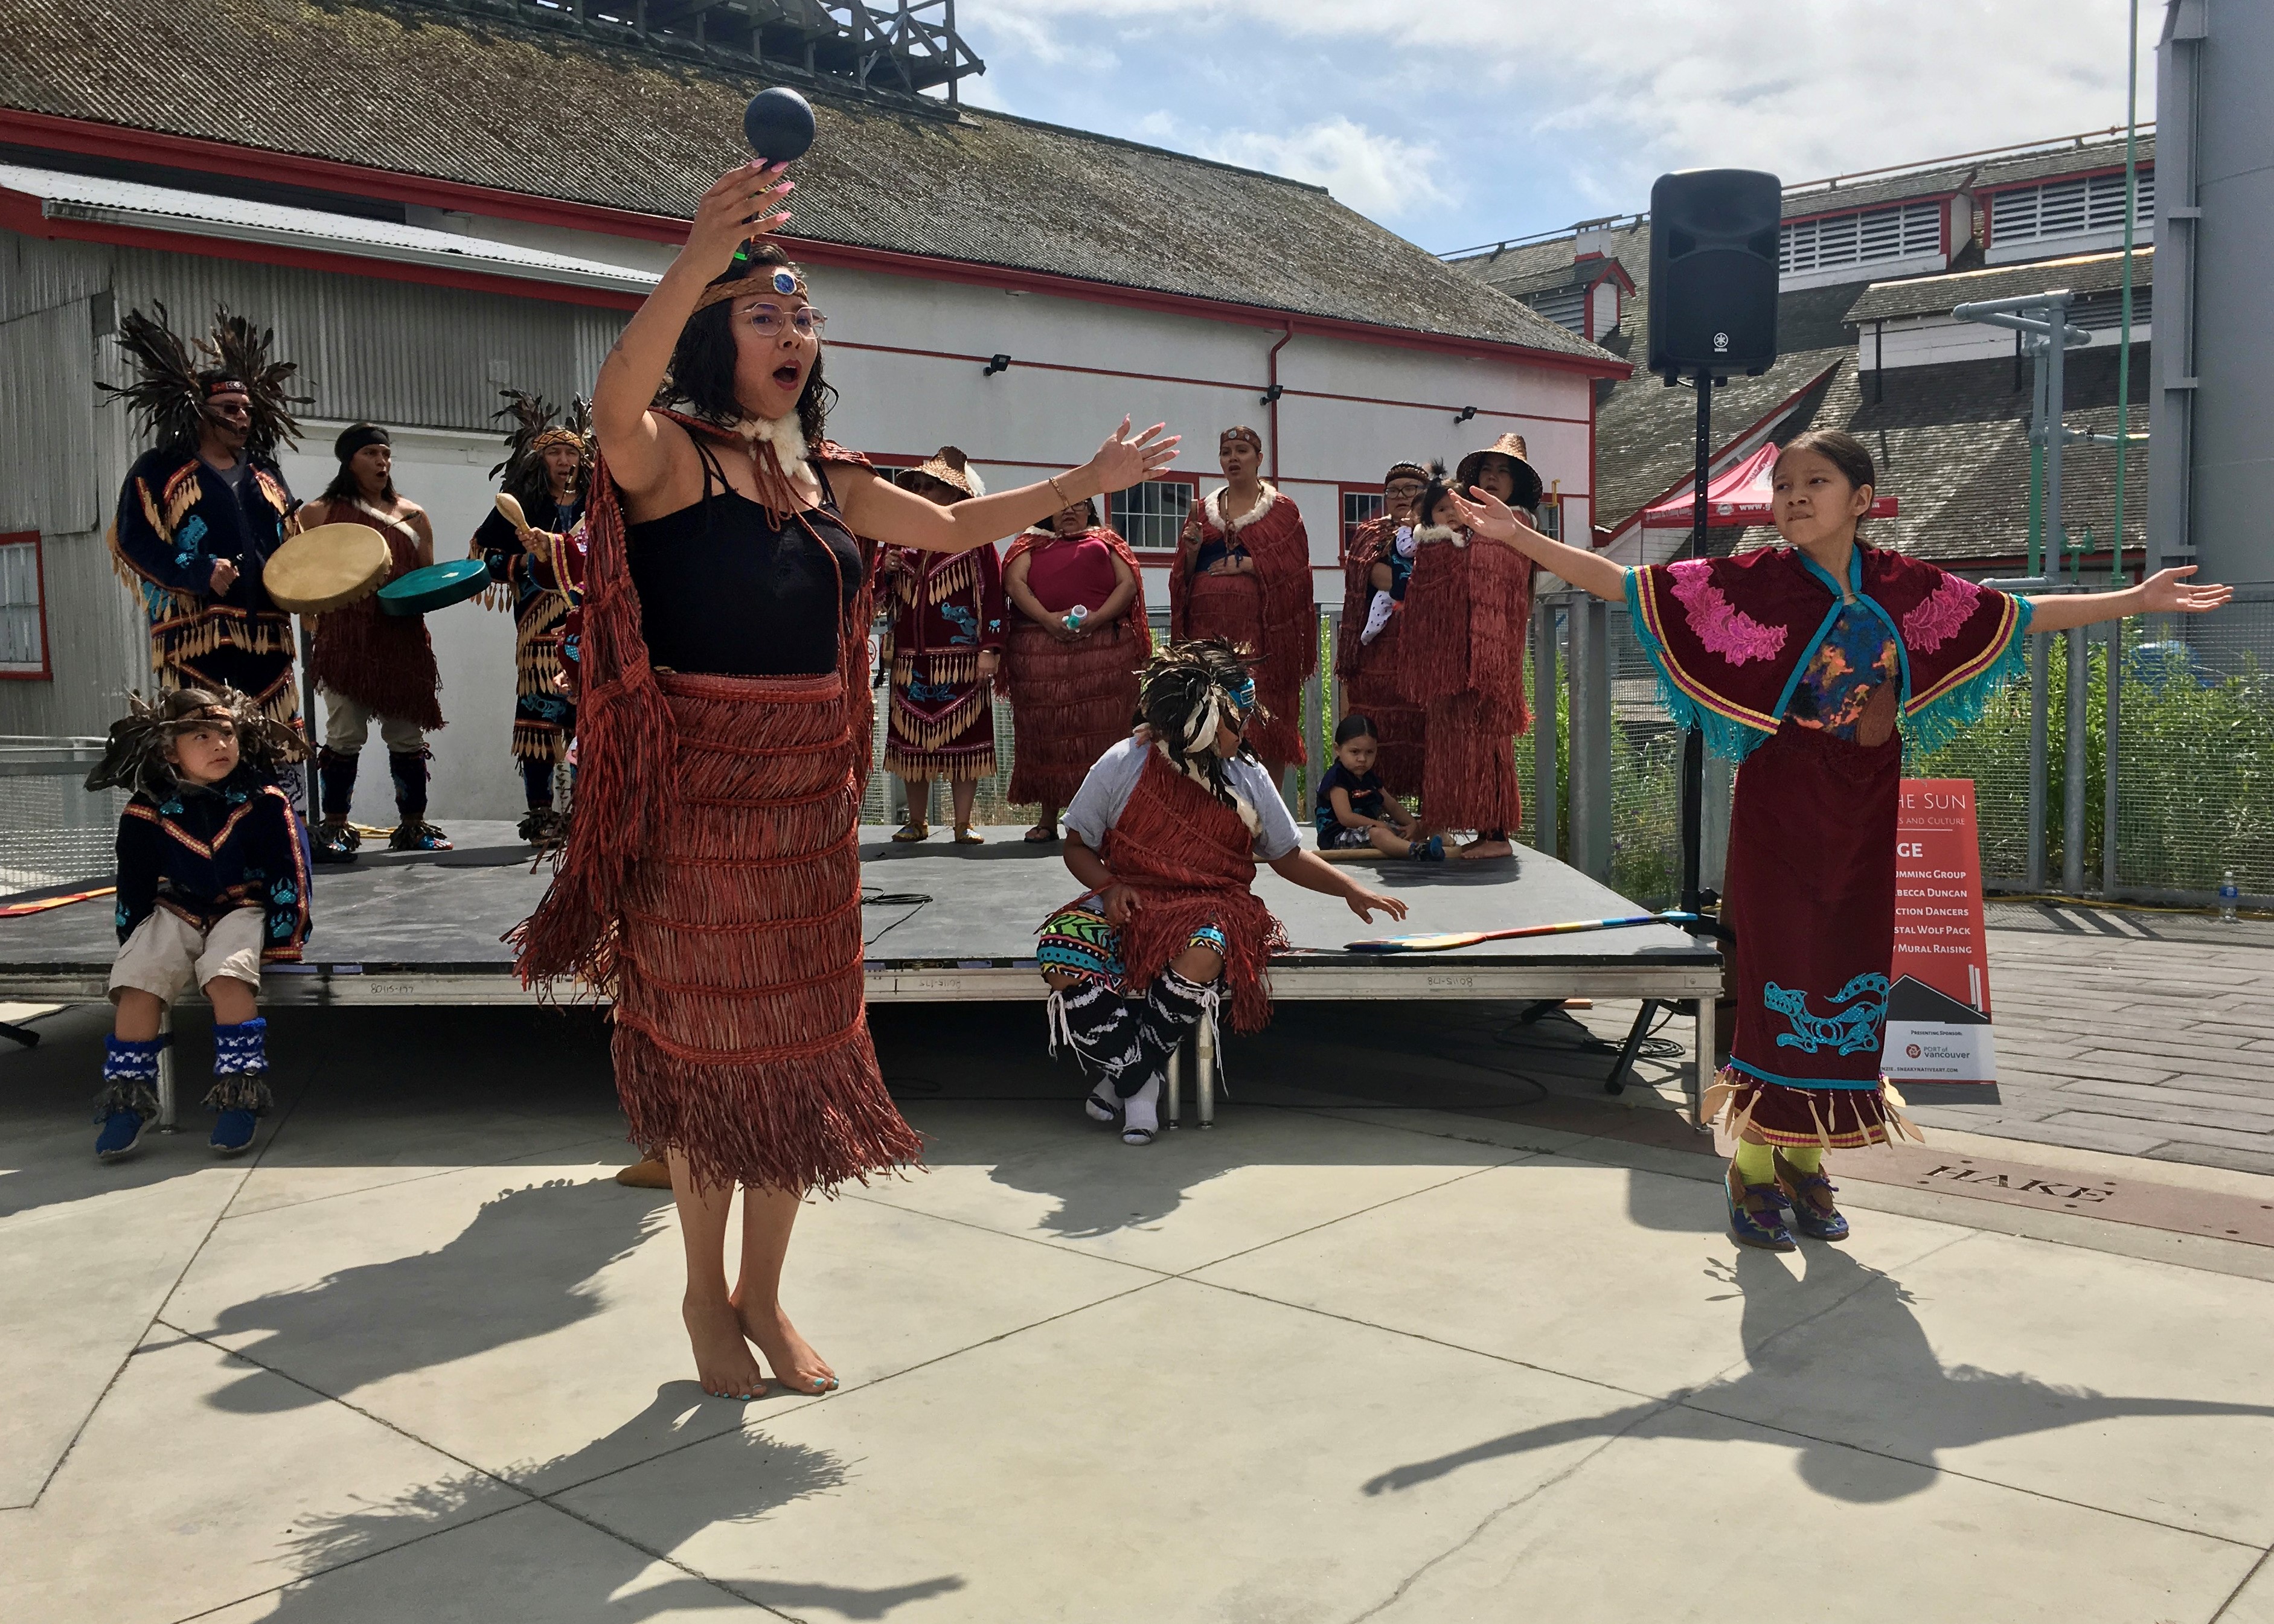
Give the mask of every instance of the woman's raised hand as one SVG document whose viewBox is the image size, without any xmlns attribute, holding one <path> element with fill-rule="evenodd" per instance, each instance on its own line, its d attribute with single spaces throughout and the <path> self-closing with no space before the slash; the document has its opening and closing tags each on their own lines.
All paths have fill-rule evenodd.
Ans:
<svg viewBox="0 0 2274 1624">
<path fill-rule="evenodd" d="M 785 163 L 756 160 L 722 174 L 700 199 L 682 253 L 708 280 L 724 272 L 744 241 L 771 234 L 790 221 L 790 212 L 776 207 L 795 185 L 784 176 Z"/>
<path fill-rule="evenodd" d="M 1174 462 L 1180 436 L 1164 435 L 1166 424 L 1159 423 L 1132 436 L 1132 419 L 1126 417 L 1121 425 L 1105 440 L 1086 469 L 1102 493 L 1113 493 L 1158 476 Z"/>
<path fill-rule="evenodd" d="M 1493 540 L 1510 542 L 1529 529 L 1507 505 L 1491 492 L 1479 489 L 1471 499 L 1456 494 L 1452 500 L 1463 523 L 1474 534 Z"/>
<path fill-rule="evenodd" d="M 2140 585 L 2141 613 L 2205 613 L 2220 607 L 2233 599 L 2232 587 L 2214 584 L 2193 585 L 2185 579 L 2196 572 L 2195 565 L 2166 568 L 2155 573 Z"/>
</svg>

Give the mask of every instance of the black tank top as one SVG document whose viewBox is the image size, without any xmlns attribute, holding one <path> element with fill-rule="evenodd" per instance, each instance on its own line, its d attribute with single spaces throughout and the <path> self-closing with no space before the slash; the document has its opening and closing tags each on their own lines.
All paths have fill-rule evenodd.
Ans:
<svg viewBox="0 0 2274 1624">
<path fill-rule="evenodd" d="M 763 507 L 729 487 L 712 448 L 699 437 L 694 440 L 704 470 L 704 493 L 697 504 L 626 528 L 627 558 L 642 607 L 643 631 L 652 665 L 689 674 L 773 676 L 819 674 L 837 668 L 842 618 L 862 583 L 862 565 L 858 545 L 839 518 L 825 469 L 816 463 L 824 504 L 774 528 Z"/>
</svg>

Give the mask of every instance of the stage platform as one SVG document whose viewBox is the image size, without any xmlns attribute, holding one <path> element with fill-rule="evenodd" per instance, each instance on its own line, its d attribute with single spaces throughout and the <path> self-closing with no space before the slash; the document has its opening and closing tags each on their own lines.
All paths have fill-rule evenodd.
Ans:
<svg viewBox="0 0 2274 1624">
<path fill-rule="evenodd" d="M 1614 916 L 1637 911 L 1616 893 L 1555 860 L 1520 846 L 1515 858 L 1472 864 L 1366 861 L 1350 866 L 1411 906 L 1406 921 L 1363 924 L 1339 901 L 1297 888 L 1262 869 L 1257 891 L 1285 925 L 1297 951 L 1272 966 L 1276 1000 L 1478 1000 L 1643 999 L 1697 1008 L 1702 1052 L 1710 1054 L 1720 960 L 1712 942 L 1663 926 L 1484 944 L 1439 953 L 1377 956 L 1345 952 L 1348 941 L 1397 933 L 1463 931 Z M 293 1005 L 528 1003 L 501 937 L 532 910 L 546 881 L 508 823 L 464 823 L 450 830 L 460 849 L 443 854 L 365 852 L 354 865 L 317 869 L 313 885 L 314 929 L 303 965 L 271 967 L 263 985 L 266 1002 Z M 983 846 L 955 846 L 943 829 L 924 844 L 894 846 L 884 827 L 862 830 L 868 996 L 871 1002 L 1042 1001 L 1047 990 L 1035 967 L 1034 932 L 1050 909 L 1080 894 L 1055 846 L 1026 845 L 1016 829 L 985 828 Z M 116 941 L 109 898 L 0 921 L 0 1000 L 58 1004 L 102 1002 Z M 1195 1054 L 1195 1091 L 1207 1117 L 1212 1056 Z"/>
</svg>

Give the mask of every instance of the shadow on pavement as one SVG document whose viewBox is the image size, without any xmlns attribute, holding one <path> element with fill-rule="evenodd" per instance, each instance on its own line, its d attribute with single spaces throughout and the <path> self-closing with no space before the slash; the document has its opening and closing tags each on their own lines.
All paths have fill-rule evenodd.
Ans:
<svg viewBox="0 0 2274 1624">
<path fill-rule="evenodd" d="M 1795 1449 L 1799 1476 L 1820 1494 L 1856 1502 L 1893 1500 L 1922 1492 L 1933 1483 L 1939 1453 L 2000 1439 L 2127 1417 L 2187 1416 L 2274 1416 L 2274 1406 L 2109 1395 L 2043 1382 L 2029 1376 L 1941 1365 L 1909 1305 L 1915 1300 L 1895 1277 L 1861 1264 L 1836 1247 L 1810 1246 L 1804 1253 L 1811 1282 L 1828 1275 L 1838 1301 L 1818 1320 L 1869 1295 L 1886 1308 L 1873 1324 L 1870 1378 L 1906 1403 L 1901 1446 L 1915 1470 L 1859 1474 L 1851 1470 L 1856 1447 L 1784 1432 L 1765 1434 Z M 1487 1461 L 1592 1438 L 1614 1440 L 1650 1422 L 1654 1435 L 1727 1442 L 1727 1418 L 1773 1429 L 1781 1412 L 1813 1403 L 1812 1390 L 1839 1375 L 1811 1360 L 1780 1351 L 1807 1323 L 1764 1336 L 1759 1322 L 1769 1318 L 1778 1299 L 1802 1285 L 1771 1255 L 1738 1247 L 1735 1259 L 1709 1265 L 1709 1276 L 1743 1293 L 1749 1369 L 1671 1400 L 1638 1402 L 1605 1414 L 1526 1429 L 1433 1459 L 1401 1465 L 1365 1482 L 1368 1495 L 1400 1491 Z"/>
</svg>

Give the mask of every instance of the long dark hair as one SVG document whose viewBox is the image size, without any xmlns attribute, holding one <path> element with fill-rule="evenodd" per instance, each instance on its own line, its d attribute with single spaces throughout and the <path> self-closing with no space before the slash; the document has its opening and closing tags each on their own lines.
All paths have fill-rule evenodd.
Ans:
<svg viewBox="0 0 2274 1624">
<path fill-rule="evenodd" d="M 738 347 L 732 326 L 733 300 L 723 300 L 695 313 L 678 337 L 659 404 L 687 406 L 696 415 L 725 426 L 738 424 L 748 415 L 734 389 Z M 814 361 L 796 407 L 801 430 L 809 445 L 825 439 L 826 414 L 837 399 L 837 391 L 825 380 L 822 349 L 817 342 Z M 788 257 L 777 244 L 764 243 L 747 246 L 747 259 L 712 281 L 711 287 L 749 277 L 749 267 L 789 265 Z"/>
<path fill-rule="evenodd" d="M 350 462 L 343 462 L 334 477 L 322 492 L 320 500 L 328 503 L 352 503 L 362 499 L 362 491 Z M 380 499 L 390 505 L 397 500 L 397 491 L 392 477 L 391 470 L 380 493 Z"/>
<path fill-rule="evenodd" d="M 1800 433 L 1780 450 L 1772 469 L 1772 477 L 1785 458 L 1797 452 L 1813 452 L 1831 462 L 1855 488 L 1877 487 L 1875 462 L 1868 447 L 1855 435 L 1839 429 L 1813 429 Z"/>
</svg>

